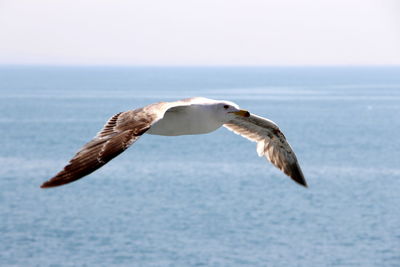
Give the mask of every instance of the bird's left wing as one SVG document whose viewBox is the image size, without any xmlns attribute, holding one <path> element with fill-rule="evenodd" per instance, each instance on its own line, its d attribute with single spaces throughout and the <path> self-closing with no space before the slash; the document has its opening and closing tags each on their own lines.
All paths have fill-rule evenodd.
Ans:
<svg viewBox="0 0 400 267">
<path fill-rule="evenodd" d="M 223 125 L 228 129 L 254 142 L 257 142 L 257 152 L 259 156 L 264 156 L 274 165 L 295 181 L 301 185 L 307 187 L 307 184 L 294 152 L 283 134 L 275 123 L 267 119 L 252 114 L 250 117 L 237 117 Z"/>
<path fill-rule="evenodd" d="M 82 147 L 62 170 L 49 180 L 42 184 L 40 188 L 48 188 L 63 185 L 77 180 L 89 174 L 103 166 L 112 159 L 127 149 L 131 145 L 156 122 L 163 117 L 164 113 L 170 106 L 168 103 L 164 102 L 153 104 L 142 108 L 118 113 L 111 117 L 104 126 L 102 130 L 89 142 Z"/>
</svg>

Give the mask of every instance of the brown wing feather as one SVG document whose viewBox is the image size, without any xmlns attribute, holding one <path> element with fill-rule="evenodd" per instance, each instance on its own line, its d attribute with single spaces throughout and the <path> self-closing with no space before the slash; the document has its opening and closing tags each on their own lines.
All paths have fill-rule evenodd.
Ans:
<svg viewBox="0 0 400 267">
<path fill-rule="evenodd" d="M 89 174 L 103 166 L 112 159 L 124 151 L 132 144 L 145 132 L 150 128 L 157 116 L 148 113 L 142 109 L 139 109 L 117 114 L 110 118 L 103 128 L 92 141 L 83 146 L 62 170 L 49 180 L 42 184 L 40 188 L 48 188 L 63 185 L 77 180 Z"/>
<path fill-rule="evenodd" d="M 307 184 L 294 152 L 287 141 L 285 137 L 276 124 L 269 120 L 252 114 L 249 118 L 242 117 L 238 117 L 223 125 L 230 130 L 252 141 L 257 142 L 257 151 L 260 156 L 264 156 L 275 166 L 281 170 L 295 181 L 301 185 L 307 187 Z"/>
<path fill-rule="evenodd" d="M 110 118 L 104 126 L 102 130 L 98 133 L 96 137 L 102 138 L 114 133 L 115 132 L 115 128 L 117 124 L 117 123 L 119 116 L 124 112 L 119 112 Z"/>
<path fill-rule="evenodd" d="M 42 184 L 40 188 L 48 188 L 63 185 L 77 180 L 89 174 L 98 169 L 125 150 L 135 141 L 141 136 L 134 135 L 134 130 L 129 130 L 117 134 L 109 138 L 94 140 L 90 142 L 70 160 L 69 164 L 64 167 L 65 168 L 48 181 Z"/>
</svg>

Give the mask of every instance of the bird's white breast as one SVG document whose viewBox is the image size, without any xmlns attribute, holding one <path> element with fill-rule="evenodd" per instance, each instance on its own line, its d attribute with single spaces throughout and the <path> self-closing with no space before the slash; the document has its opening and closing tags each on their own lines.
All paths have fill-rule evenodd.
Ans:
<svg viewBox="0 0 400 267">
<path fill-rule="evenodd" d="M 217 120 L 214 113 L 212 109 L 205 108 L 201 106 L 197 105 L 190 105 L 192 106 L 181 107 L 177 109 L 172 109 L 166 112 L 163 118 L 154 124 L 146 133 L 156 135 L 170 136 L 185 135 L 202 134 L 211 132 L 221 127 L 223 123 Z"/>
</svg>

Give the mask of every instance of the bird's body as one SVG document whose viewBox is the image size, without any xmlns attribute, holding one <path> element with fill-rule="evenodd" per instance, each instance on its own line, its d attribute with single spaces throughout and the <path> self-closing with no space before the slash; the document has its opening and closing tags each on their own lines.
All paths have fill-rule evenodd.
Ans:
<svg viewBox="0 0 400 267">
<path fill-rule="evenodd" d="M 257 142 L 257 151 L 260 156 L 264 156 L 275 165 L 299 184 L 306 186 L 305 180 L 294 153 L 276 124 L 269 120 L 239 109 L 237 105 L 231 102 L 215 100 L 199 97 L 170 102 L 160 102 L 137 109 L 119 113 L 110 118 L 101 131 L 74 156 L 62 171 L 41 186 L 43 188 L 58 186 L 80 179 L 101 167 L 126 149 L 145 133 L 154 135 L 171 136 L 201 134 L 209 133 L 223 126 L 236 133 L 243 136 L 252 141 Z"/>
<path fill-rule="evenodd" d="M 213 117 L 213 110 L 210 108 L 204 108 L 203 112 L 199 112 L 201 106 L 197 104 L 193 105 L 177 108 L 173 108 L 165 113 L 163 118 L 152 125 L 152 127 L 145 133 L 150 134 L 168 136 L 190 135 L 197 134 L 203 134 L 212 132 L 219 128 L 223 125 L 223 122 Z"/>
</svg>

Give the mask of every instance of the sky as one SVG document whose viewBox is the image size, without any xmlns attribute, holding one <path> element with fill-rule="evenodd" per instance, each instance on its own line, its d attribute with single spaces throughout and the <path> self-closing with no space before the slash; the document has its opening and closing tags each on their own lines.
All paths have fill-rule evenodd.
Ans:
<svg viewBox="0 0 400 267">
<path fill-rule="evenodd" d="M 273 65 L 277 66 L 294 65 L 400 65 L 400 1 L 396 0 L 124 0 L 0 0 L 0 64 L 96 65 Z"/>
</svg>

